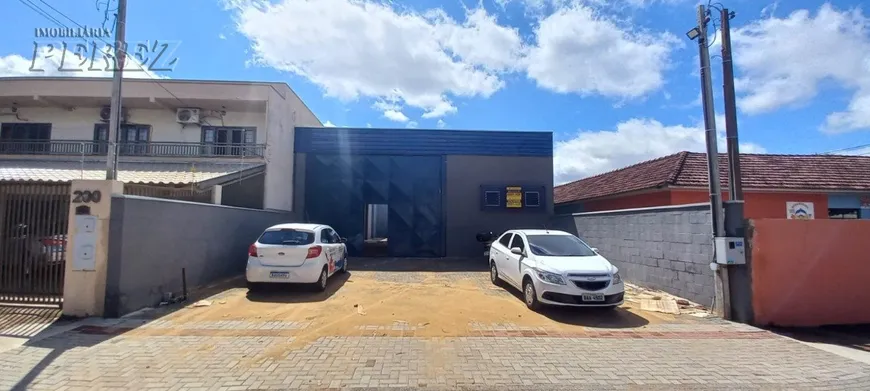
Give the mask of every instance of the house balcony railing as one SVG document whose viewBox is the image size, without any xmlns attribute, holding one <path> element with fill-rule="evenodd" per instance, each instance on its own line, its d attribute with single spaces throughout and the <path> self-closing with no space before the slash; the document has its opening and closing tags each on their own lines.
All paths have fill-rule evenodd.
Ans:
<svg viewBox="0 0 870 391">
<path fill-rule="evenodd" d="M 119 142 L 118 147 L 119 156 L 172 157 L 263 157 L 265 152 L 265 144 L 239 144 L 205 143 L 173 142 Z M 104 141 L 82 140 L 15 141 L 5 141 L 0 141 L 0 154 L 27 155 L 90 156 L 106 155 L 108 150 L 108 143 Z"/>
</svg>

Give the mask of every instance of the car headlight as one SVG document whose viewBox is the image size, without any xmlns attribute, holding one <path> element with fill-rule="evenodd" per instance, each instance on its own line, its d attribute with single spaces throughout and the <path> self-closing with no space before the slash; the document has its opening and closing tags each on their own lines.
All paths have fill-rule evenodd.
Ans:
<svg viewBox="0 0 870 391">
<path fill-rule="evenodd" d="M 617 272 L 613 274 L 612 280 L 612 284 L 614 285 L 622 283 L 622 280 L 620 275 L 619 272 Z"/>
<path fill-rule="evenodd" d="M 565 279 L 561 275 L 554 273 L 536 269 L 537 276 L 543 281 L 553 284 L 562 285 L 566 285 Z"/>
</svg>

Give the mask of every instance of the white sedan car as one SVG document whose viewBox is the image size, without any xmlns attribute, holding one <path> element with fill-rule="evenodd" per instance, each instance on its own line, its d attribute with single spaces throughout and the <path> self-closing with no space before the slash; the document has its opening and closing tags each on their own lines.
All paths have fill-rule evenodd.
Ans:
<svg viewBox="0 0 870 391">
<path fill-rule="evenodd" d="M 266 229 L 256 242 L 250 245 L 246 271 L 246 279 L 250 289 L 261 283 L 313 283 L 319 291 L 326 290 L 328 278 L 334 274 L 347 271 L 347 251 L 344 238 L 341 238 L 329 225 L 292 223 L 276 225 Z"/>
<path fill-rule="evenodd" d="M 503 234 L 499 239 L 492 243 L 490 254 L 490 272 L 492 282 L 497 285 L 504 281 L 522 291 L 525 303 L 531 310 L 537 310 L 544 304 L 566 306 L 586 306 L 616 308 L 624 302 L 624 286 L 617 268 L 576 236 L 566 232 L 551 230 L 512 230 Z"/>
</svg>

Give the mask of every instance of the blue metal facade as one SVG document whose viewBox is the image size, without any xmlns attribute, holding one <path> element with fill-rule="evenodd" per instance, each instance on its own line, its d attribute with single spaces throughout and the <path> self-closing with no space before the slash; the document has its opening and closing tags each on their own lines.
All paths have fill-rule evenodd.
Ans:
<svg viewBox="0 0 870 391">
<path fill-rule="evenodd" d="M 340 234 L 346 237 L 349 255 L 354 256 L 362 255 L 364 239 L 365 213 L 367 204 L 388 204 L 387 231 L 389 240 L 388 251 L 390 256 L 401 257 L 442 257 L 445 252 L 442 199 L 444 160 L 442 156 L 412 156 L 309 154 L 306 159 L 306 210 L 309 220 L 332 225 Z"/>
<path fill-rule="evenodd" d="M 492 156 L 528 156 L 553 157 L 553 132 L 515 132 L 493 131 L 437 130 L 407 129 L 336 128 L 296 128 L 295 139 L 295 151 L 301 153 L 317 154 L 386 155 L 469 155 Z"/>
</svg>

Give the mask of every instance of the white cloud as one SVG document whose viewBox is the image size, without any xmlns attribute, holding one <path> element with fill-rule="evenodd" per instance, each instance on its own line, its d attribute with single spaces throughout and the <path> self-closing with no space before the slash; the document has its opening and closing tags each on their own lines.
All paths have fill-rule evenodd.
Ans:
<svg viewBox="0 0 870 391">
<path fill-rule="evenodd" d="M 34 56 L 29 58 L 16 54 L 10 54 L 0 58 L 0 77 L 55 77 L 59 76 L 70 77 L 112 77 L 111 64 L 104 58 L 97 57 L 92 61 L 90 55 L 82 55 L 70 50 L 63 50 L 53 51 L 46 47 L 42 47 Z M 165 78 L 164 76 L 151 72 L 133 57 L 127 57 L 124 68 L 123 78 Z"/>
<path fill-rule="evenodd" d="M 596 94 L 619 98 L 638 98 L 658 89 L 664 84 L 664 72 L 669 65 L 668 56 L 678 41 L 671 33 L 653 34 L 634 30 L 597 13 L 591 8 L 577 3 L 560 9 L 542 20 L 535 30 L 537 43 L 530 51 L 528 60 L 528 76 L 536 81 L 539 86 L 561 93 Z"/>
<path fill-rule="evenodd" d="M 415 121 L 408 121 L 406 125 L 407 128 L 416 128 L 418 127 L 418 123 Z"/>
<path fill-rule="evenodd" d="M 442 129 L 446 127 L 447 125 L 443 120 L 439 119 L 437 122 L 436 126 L 440 129 Z"/>
<path fill-rule="evenodd" d="M 555 182 L 559 184 L 610 171 L 640 162 L 682 151 L 706 152 L 706 145 L 703 125 L 688 126 L 684 125 L 665 125 L 654 119 L 636 118 L 616 124 L 616 130 L 594 131 L 581 131 L 573 139 L 556 143 L 554 153 L 554 162 Z M 718 146 L 720 152 L 725 152 L 724 116 L 717 116 Z M 741 153 L 764 153 L 766 149 L 756 144 L 747 143 L 740 145 Z"/>
<path fill-rule="evenodd" d="M 328 120 L 322 125 L 325 127 L 335 127 L 337 126 L 330 121 Z"/>
<path fill-rule="evenodd" d="M 225 35 L 222 33 L 221 32 L 218 36 L 218 38 L 222 40 L 226 40 L 227 39 L 226 35 Z"/>
<path fill-rule="evenodd" d="M 388 110 L 384 112 L 384 117 L 392 121 L 399 122 L 405 122 L 409 121 L 409 119 L 405 114 L 400 111 L 392 110 Z"/>
<path fill-rule="evenodd" d="M 327 95 L 353 101 L 359 97 L 387 98 L 395 103 L 424 109 L 424 118 L 433 118 L 456 112 L 452 100 L 456 97 L 487 97 L 505 86 L 500 74 L 514 68 L 523 49 L 522 42 L 516 29 L 499 25 L 493 16 L 482 9 L 469 10 L 464 21 L 459 22 L 437 10 L 424 13 L 397 9 L 388 4 L 369 0 L 279 0 L 274 3 L 260 0 L 224 0 L 237 16 L 237 30 L 251 40 L 255 59 L 262 64 L 302 76 L 322 87 Z"/>
<path fill-rule="evenodd" d="M 809 10 L 798 10 L 783 18 L 774 17 L 771 8 L 764 13 L 771 16 L 734 30 L 732 34 L 735 55 L 734 60 L 742 76 L 735 83 L 741 95 L 738 104 L 742 111 L 749 114 L 755 114 L 771 112 L 783 107 L 794 107 L 808 103 L 817 95 L 822 84 L 830 80 L 847 89 L 857 91 L 845 111 L 830 114 L 822 128 L 830 133 L 870 128 L 870 57 L 870 21 L 857 9 L 839 11 L 829 4 L 823 4 L 813 16 Z"/>
</svg>

